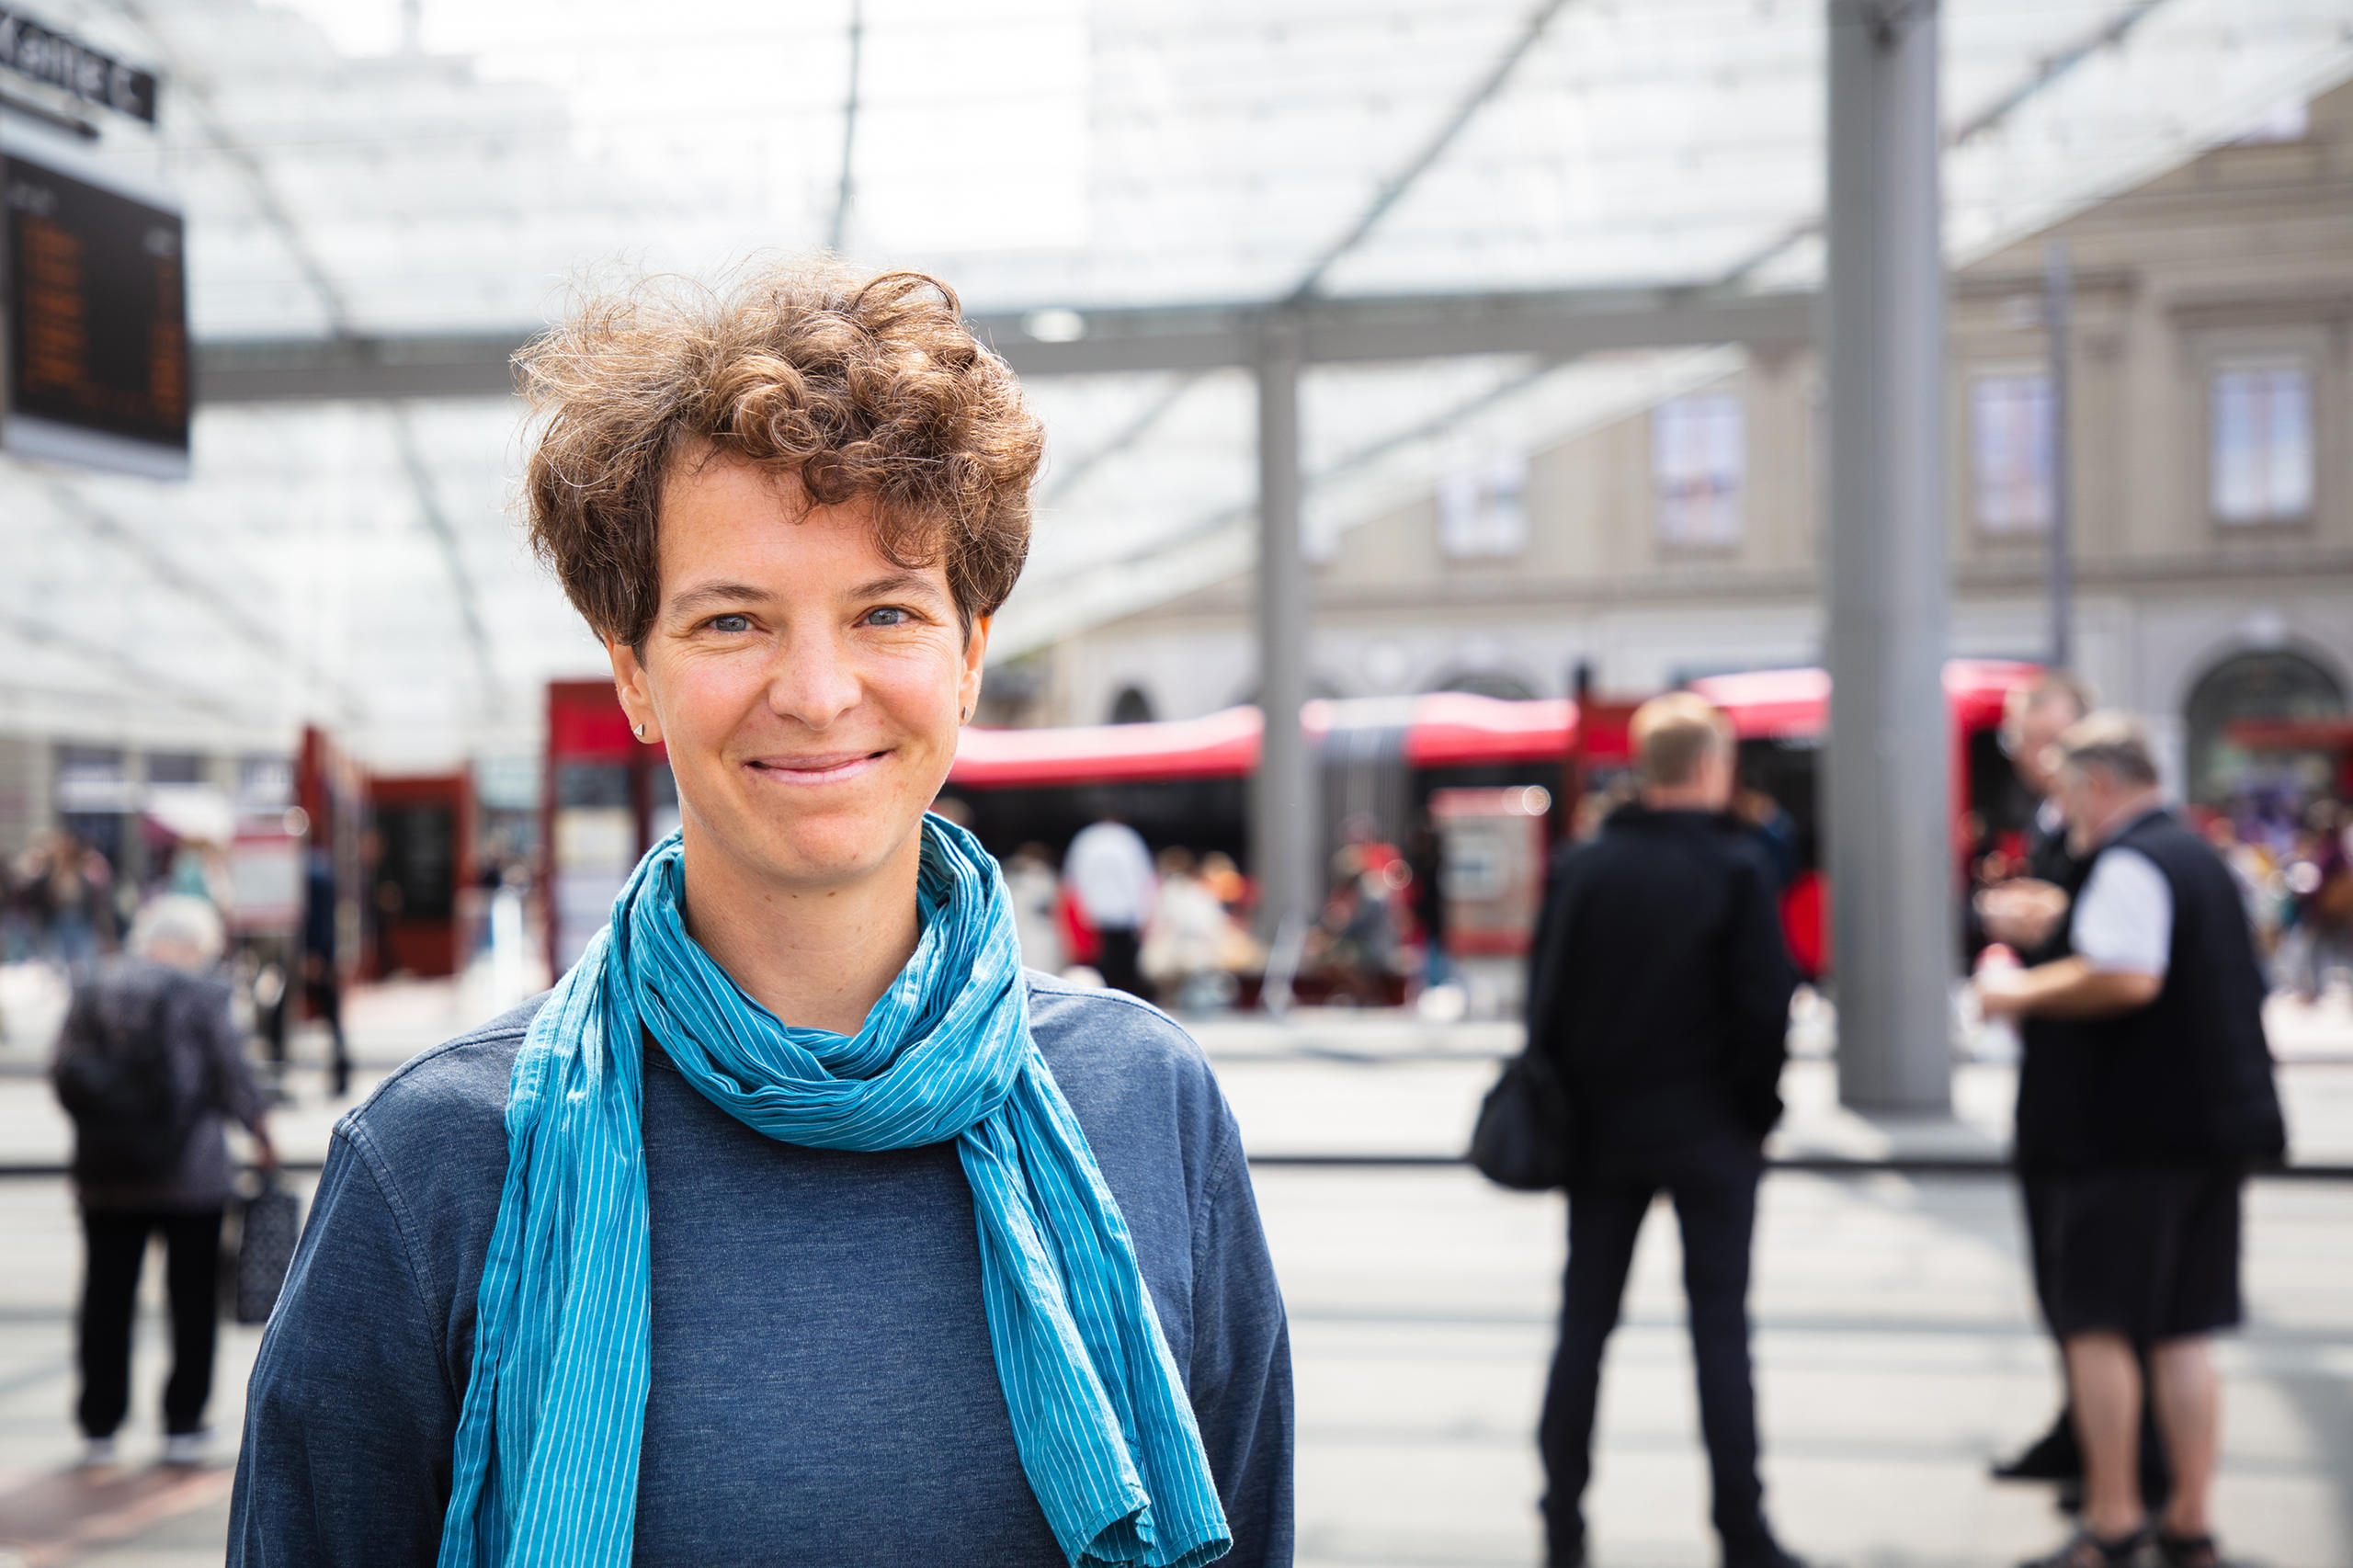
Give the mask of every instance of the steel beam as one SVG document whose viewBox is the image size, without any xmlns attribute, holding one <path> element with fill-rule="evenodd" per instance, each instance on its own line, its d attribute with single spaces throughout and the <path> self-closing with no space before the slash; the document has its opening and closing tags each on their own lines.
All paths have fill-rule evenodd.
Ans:
<svg viewBox="0 0 2353 1568">
<path fill-rule="evenodd" d="M 1655 289 L 1321 300 L 1280 312 L 1303 364 L 1336 364 L 1486 354 L 1522 354 L 1564 359 L 1597 351 L 1732 343 L 1789 347 L 1812 341 L 1814 301 L 1809 293 L 1745 294 L 1708 290 Z M 218 341 L 198 345 L 197 397 L 210 403 L 506 395 L 517 388 L 512 360 L 529 335 L 510 331 L 473 335 Z M 975 314 L 971 324 L 1020 373 L 1031 375 L 1190 371 L 1254 368 L 1262 327 L 1274 317 L 1267 306 L 1230 304 L 1085 312 L 1083 336 L 1067 342 L 1032 337 L 1019 314 Z"/>
<path fill-rule="evenodd" d="M 1261 929 L 1279 945 L 1287 926 L 1293 938 L 1320 908 L 1322 887 L 1316 875 L 1322 840 L 1301 710 L 1306 699 L 1311 598 L 1301 530 L 1302 484 L 1300 437 L 1298 337 L 1287 324 L 1270 322 L 1256 346 L 1259 481 L 1257 549 L 1258 699 L 1265 727 L 1252 803 L 1251 857 L 1259 884 Z"/>
<path fill-rule="evenodd" d="M 198 344 L 194 369 L 196 401 L 211 404 L 345 400 L 506 396 L 517 390 L 512 358 L 529 338 L 524 333 L 504 332 L 479 335 L 229 340 Z"/>
<path fill-rule="evenodd" d="M 1949 805 L 1949 744 L 1942 682 L 1949 577 L 1944 517 L 1946 286 L 1941 247 L 1936 0 L 1830 0 L 1827 260 L 1823 340 L 1828 388 L 1828 666 L 1834 685 L 1824 781 L 1834 916 L 1840 1096 L 1847 1106 L 1932 1115 L 1949 1111 L 1949 988 L 1954 973 L 1954 881 Z"/>
</svg>

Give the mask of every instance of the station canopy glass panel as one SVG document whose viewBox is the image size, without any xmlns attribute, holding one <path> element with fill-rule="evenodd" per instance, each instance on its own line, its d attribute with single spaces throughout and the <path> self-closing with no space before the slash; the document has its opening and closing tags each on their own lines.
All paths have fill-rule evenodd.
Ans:
<svg viewBox="0 0 2353 1568">
<path fill-rule="evenodd" d="M 1824 6 L 1813 0 L 860 0 L 642 5 L 639 0 L 51 0 L 39 18 L 160 76 L 158 127 L 109 126 L 89 154 L 185 203 L 190 330 L 199 372 L 190 479 L 176 484 L 0 459 L 1 725 L 267 744 L 316 719 L 380 767 L 427 767 L 532 746 L 546 679 L 597 673 L 603 656 L 521 546 L 514 506 L 527 429 L 520 403 L 495 395 L 401 397 L 392 382 L 309 400 L 206 400 L 205 365 L 347 341 L 387 359 L 527 338 L 577 290 L 649 268 L 710 277 L 753 255 L 832 246 L 864 262 L 936 271 L 1005 347 L 1085 341 L 1119 311 L 1552 295 L 1624 302 L 1802 295 L 1822 275 Z M 2269 127 L 2353 72 L 2353 0 L 1949 0 L 1943 6 L 1948 248 L 1961 266 L 2217 144 Z M 1002 658 L 1229 577 L 1250 563 L 1256 426 L 1250 370 L 1231 363 L 1028 377 L 1051 437 L 1031 568 L 999 627 Z M 1723 376 L 1742 362 L 1737 345 L 1687 341 L 1559 358 L 1500 352 L 1312 366 L 1302 390 L 1308 549 L 1328 553 L 1361 521 L 1435 492 L 1451 470 L 1519 457 Z"/>
</svg>

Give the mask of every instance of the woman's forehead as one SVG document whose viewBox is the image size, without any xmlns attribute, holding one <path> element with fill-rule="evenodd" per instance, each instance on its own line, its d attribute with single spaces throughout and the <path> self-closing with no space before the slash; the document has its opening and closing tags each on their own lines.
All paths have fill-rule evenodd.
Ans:
<svg viewBox="0 0 2353 1568">
<path fill-rule="evenodd" d="M 946 591 L 945 569 L 937 560 L 911 564 L 884 551 L 873 495 L 858 494 L 835 505 L 814 504 L 790 473 L 774 474 L 740 460 L 710 461 L 676 473 L 665 486 L 659 516 L 659 550 L 665 599 L 711 582 L 727 581 L 775 591 L 912 576 Z"/>
</svg>

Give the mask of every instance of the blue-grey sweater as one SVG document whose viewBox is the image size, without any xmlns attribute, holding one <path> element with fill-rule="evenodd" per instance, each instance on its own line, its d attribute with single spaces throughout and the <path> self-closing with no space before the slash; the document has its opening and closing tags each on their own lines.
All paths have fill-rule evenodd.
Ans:
<svg viewBox="0 0 2353 1568">
<path fill-rule="evenodd" d="M 1063 1560 L 1021 1471 L 986 1332 L 972 1199 L 952 1143 L 863 1154 L 779 1144 L 733 1119 L 649 1048 L 643 1108 L 652 1250 L 651 1379 L 637 1505 L 636 1562 L 685 1568 L 953 1564 L 962 1568 L 1050 1568 Z M 404 1065 L 340 1124 L 290 1278 L 253 1371 L 227 1550 L 230 1566 L 432 1564 L 449 1497 L 453 1434 L 471 1369 L 477 1288 L 507 1167 L 503 1121 L 512 1062 L 535 1002 Z M 1197 1044 L 1163 1014 L 1116 993 L 1078 990 L 1030 974 L 1030 1025 L 1132 1233 L 1142 1272 L 1191 1399 L 1235 1540 L 1226 1563 L 1256 1568 L 1291 1562 L 1291 1393 L 1286 1322 L 1233 1119 Z"/>
</svg>

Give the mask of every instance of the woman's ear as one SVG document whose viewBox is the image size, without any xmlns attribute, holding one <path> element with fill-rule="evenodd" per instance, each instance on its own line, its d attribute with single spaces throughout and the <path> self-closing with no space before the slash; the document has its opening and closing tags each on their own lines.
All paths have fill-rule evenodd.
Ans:
<svg viewBox="0 0 2353 1568">
<path fill-rule="evenodd" d="M 616 684 L 617 694 L 636 739 L 644 744 L 654 744 L 663 737 L 643 665 L 635 648 L 624 642 L 608 639 L 607 647 Z"/>
<path fill-rule="evenodd" d="M 983 669 L 993 617 L 977 618 L 965 642 L 959 693 L 960 710 L 963 722 L 968 722 L 976 710 L 982 683 Z"/>
</svg>

